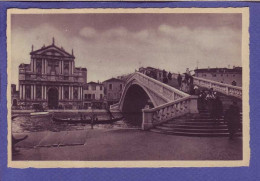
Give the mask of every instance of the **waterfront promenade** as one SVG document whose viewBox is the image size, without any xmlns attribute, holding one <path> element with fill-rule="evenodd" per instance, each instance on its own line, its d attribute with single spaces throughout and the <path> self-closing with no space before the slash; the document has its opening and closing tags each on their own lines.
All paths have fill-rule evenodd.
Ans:
<svg viewBox="0 0 260 181">
<path fill-rule="evenodd" d="M 83 130 L 65 131 L 56 132 L 46 131 L 41 132 L 19 133 L 13 135 L 18 138 L 24 135 L 28 135 L 27 139 L 21 142 L 16 145 L 20 152 L 13 155 L 13 160 L 72 160 L 91 161 L 102 160 L 106 161 L 127 160 L 242 160 L 242 138 L 240 137 L 230 140 L 226 137 L 188 137 L 178 136 L 159 134 L 147 131 L 143 131 L 139 129 L 91 129 L 87 128 Z"/>
</svg>

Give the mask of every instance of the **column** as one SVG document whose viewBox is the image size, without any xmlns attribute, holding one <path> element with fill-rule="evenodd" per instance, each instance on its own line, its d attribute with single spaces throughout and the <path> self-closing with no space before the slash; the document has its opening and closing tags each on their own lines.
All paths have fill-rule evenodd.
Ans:
<svg viewBox="0 0 260 181">
<path fill-rule="evenodd" d="M 19 85 L 19 98 L 22 99 L 22 85 Z"/>
<path fill-rule="evenodd" d="M 44 99 L 47 100 L 47 86 L 45 84 L 44 89 L 44 96 L 45 94 Z"/>
<path fill-rule="evenodd" d="M 80 100 L 80 91 L 81 91 L 79 86 L 78 89 L 78 100 Z"/>
<path fill-rule="evenodd" d="M 71 99 L 71 87 L 69 85 L 69 99 Z"/>
<path fill-rule="evenodd" d="M 43 101 L 44 97 L 44 86 L 42 84 L 41 89 L 41 98 Z"/>
<path fill-rule="evenodd" d="M 36 99 L 36 85 L 34 85 L 34 99 Z"/>
<path fill-rule="evenodd" d="M 64 90 L 63 91 L 64 87 L 62 86 L 61 86 L 61 100 L 65 99 L 63 97 L 63 96 L 64 92 L 63 94 Z"/>
<path fill-rule="evenodd" d="M 72 63 L 72 74 L 74 74 L 74 60 Z"/>
<path fill-rule="evenodd" d="M 59 100 L 61 100 L 61 86 L 59 86 Z"/>
<path fill-rule="evenodd" d="M 44 72 L 44 65 L 43 67 L 44 63 L 44 60 L 43 59 L 41 60 L 42 64 L 42 75 Z"/>
<path fill-rule="evenodd" d="M 71 86 L 71 100 L 73 100 L 73 86 Z"/>
<path fill-rule="evenodd" d="M 33 59 L 31 59 L 31 65 L 30 63 L 32 73 L 33 71 Z"/>
<path fill-rule="evenodd" d="M 36 58 L 34 61 L 34 72 L 36 72 Z"/>
<path fill-rule="evenodd" d="M 22 96 L 24 100 L 25 98 L 25 85 L 22 85 L 22 88 L 23 92 L 22 90 L 23 94 Z"/>
<path fill-rule="evenodd" d="M 47 59 L 45 59 L 45 75 L 47 72 Z"/>
<path fill-rule="evenodd" d="M 33 100 L 33 85 L 31 85 L 31 100 Z"/>
</svg>

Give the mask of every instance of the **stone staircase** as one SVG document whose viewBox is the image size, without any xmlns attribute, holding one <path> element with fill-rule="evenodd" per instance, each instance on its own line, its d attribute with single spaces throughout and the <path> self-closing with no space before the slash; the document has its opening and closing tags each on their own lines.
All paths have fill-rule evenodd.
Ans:
<svg viewBox="0 0 260 181">
<path fill-rule="evenodd" d="M 163 134 L 174 135 L 184 136 L 205 137 L 225 137 L 229 136 L 227 124 L 224 121 L 223 117 L 218 121 L 215 120 L 210 117 L 210 113 L 206 110 L 200 110 L 199 114 L 192 114 L 184 116 L 179 118 L 173 119 L 161 125 L 159 125 L 152 129 L 150 129 L 150 131 Z M 238 135 L 241 135 L 242 133 L 241 129 L 240 128 Z"/>
</svg>

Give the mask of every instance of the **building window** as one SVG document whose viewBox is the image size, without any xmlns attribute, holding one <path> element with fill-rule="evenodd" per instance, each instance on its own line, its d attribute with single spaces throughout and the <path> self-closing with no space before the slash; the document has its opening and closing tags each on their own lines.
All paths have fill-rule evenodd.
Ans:
<svg viewBox="0 0 260 181">
<path fill-rule="evenodd" d="M 37 99 L 41 99 L 42 97 L 42 87 L 39 85 L 37 85 L 36 88 L 36 97 Z"/>
<path fill-rule="evenodd" d="M 123 88 L 123 85 L 121 83 L 120 85 L 120 90 L 124 89 Z"/>
<path fill-rule="evenodd" d="M 41 60 L 37 60 L 36 63 L 36 73 L 41 74 L 42 72 L 42 61 Z"/>
<path fill-rule="evenodd" d="M 112 90 L 112 84 L 109 84 L 109 90 Z"/>
<path fill-rule="evenodd" d="M 220 75 L 223 76 L 223 74 Z"/>
<path fill-rule="evenodd" d="M 69 74 L 69 62 L 64 62 L 64 74 Z"/>
<path fill-rule="evenodd" d="M 85 94 L 84 97 L 86 100 L 88 98 L 88 94 Z"/>
<path fill-rule="evenodd" d="M 101 91 L 103 89 L 101 85 L 100 88 Z"/>
<path fill-rule="evenodd" d="M 26 99 L 30 99 L 31 97 L 31 86 L 30 85 L 26 85 L 25 90 Z"/>
<path fill-rule="evenodd" d="M 95 94 L 92 94 L 92 98 L 95 99 Z"/>
<path fill-rule="evenodd" d="M 74 99 L 78 99 L 78 88 L 76 87 L 74 87 L 73 94 Z"/>
<path fill-rule="evenodd" d="M 103 99 L 103 94 L 100 94 L 100 99 Z"/>
<path fill-rule="evenodd" d="M 69 76 L 64 76 L 64 80 L 69 80 Z"/>
<path fill-rule="evenodd" d="M 50 74 L 56 74 L 56 67 L 57 69 L 59 65 L 58 61 L 48 61 L 48 65 L 50 68 Z"/>
<path fill-rule="evenodd" d="M 89 96 L 86 98 L 91 99 L 91 94 L 86 94 Z"/>
<path fill-rule="evenodd" d="M 87 90 L 89 90 L 89 86 L 87 84 L 86 89 Z"/>
<path fill-rule="evenodd" d="M 94 84 L 92 87 L 92 90 L 96 90 L 96 86 Z"/>
<path fill-rule="evenodd" d="M 235 74 L 233 74 L 233 77 L 235 77 Z"/>
<path fill-rule="evenodd" d="M 214 77 L 216 77 L 216 74 L 211 75 Z"/>
<path fill-rule="evenodd" d="M 64 97 L 65 99 L 69 99 L 69 87 L 68 86 L 64 86 Z"/>
</svg>

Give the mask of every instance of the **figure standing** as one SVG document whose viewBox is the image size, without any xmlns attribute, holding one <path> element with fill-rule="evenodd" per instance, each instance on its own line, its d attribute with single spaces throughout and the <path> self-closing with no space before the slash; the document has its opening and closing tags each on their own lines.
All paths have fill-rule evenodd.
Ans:
<svg viewBox="0 0 260 181">
<path fill-rule="evenodd" d="M 232 139 L 233 139 L 233 138 L 239 127 L 240 117 L 240 113 L 239 109 L 237 105 L 237 102 L 234 101 L 232 105 L 231 104 L 229 108 L 226 112 L 224 118 L 225 120 L 228 124 L 229 138 Z"/>
<path fill-rule="evenodd" d="M 180 74 L 179 73 L 177 79 L 179 88 L 181 88 L 182 78 Z"/>
</svg>

